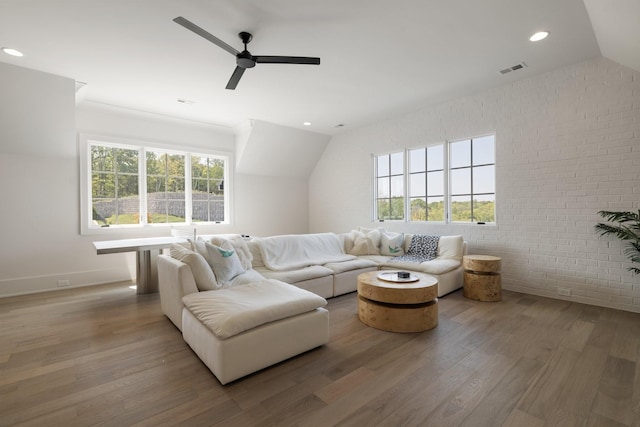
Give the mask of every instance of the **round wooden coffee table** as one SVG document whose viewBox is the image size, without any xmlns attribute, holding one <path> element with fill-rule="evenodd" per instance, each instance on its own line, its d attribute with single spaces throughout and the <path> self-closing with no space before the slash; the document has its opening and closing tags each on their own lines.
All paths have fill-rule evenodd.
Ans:
<svg viewBox="0 0 640 427">
<path fill-rule="evenodd" d="M 438 322 L 437 296 L 438 288 L 438 281 L 434 277 L 424 274 L 411 272 L 412 277 L 418 280 L 407 282 L 397 282 L 381 279 L 378 275 L 383 274 L 385 278 L 392 278 L 395 272 L 384 270 L 363 273 L 358 276 L 357 287 L 358 314 L 361 321 L 365 324 L 374 328 L 394 332 L 419 332 L 431 329 L 437 326 Z"/>
</svg>

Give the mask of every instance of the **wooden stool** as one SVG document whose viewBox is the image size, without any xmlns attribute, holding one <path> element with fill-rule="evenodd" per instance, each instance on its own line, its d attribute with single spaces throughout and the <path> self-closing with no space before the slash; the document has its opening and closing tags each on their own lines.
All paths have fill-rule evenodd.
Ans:
<svg viewBox="0 0 640 427">
<path fill-rule="evenodd" d="M 479 301 L 492 302 L 501 300 L 501 276 L 499 272 L 501 268 L 501 258 L 493 256 L 479 255 L 465 255 L 463 258 L 464 280 L 463 295 L 467 298 Z"/>
</svg>

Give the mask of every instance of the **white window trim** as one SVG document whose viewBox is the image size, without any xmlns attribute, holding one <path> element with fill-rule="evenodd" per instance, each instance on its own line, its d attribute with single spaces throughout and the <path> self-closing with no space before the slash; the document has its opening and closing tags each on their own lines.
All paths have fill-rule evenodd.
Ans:
<svg viewBox="0 0 640 427">
<path fill-rule="evenodd" d="M 456 221 L 452 221 L 451 216 L 451 192 L 450 173 L 451 169 L 449 164 L 451 143 L 482 138 L 488 136 L 494 136 L 494 161 L 493 166 L 497 165 L 496 153 L 496 149 L 498 137 L 496 132 L 492 132 L 463 138 L 454 139 L 401 149 L 370 154 L 373 167 L 372 182 L 372 190 L 370 200 L 373 201 L 371 212 L 371 216 L 372 222 L 377 223 L 387 222 L 444 225 L 476 226 L 478 225 L 489 228 L 497 228 L 498 222 L 498 214 L 497 210 L 498 200 L 498 193 L 496 188 L 494 195 L 494 222 L 480 223 L 476 222 Z M 413 149 L 426 148 L 440 144 L 444 145 L 443 153 L 444 159 L 444 187 L 445 217 L 444 221 L 412 221 L 410 218 L 410 180 L 408 152 Z M 381 220 L 377 218 L 377 157 L 399 152 L 404 150 L 405 208 L 404 220 Z M 493 174 L 498 172 L 496 167 Z"/>
<path fill-rule="evenodd" d="M 408 222 L 407 217 L 408 186 L 407 171 L 408 166 L 407 149 L 399 149 L 391 151 L 376 153 L 372 153 L 373 170 L 374 172 L 372 178 L 372 196 L 373 204 L 371 214 L 372 222 L 388 222 L 399 223 Z M 404 195 L 404 219 L 392 219 L 382 220 L 378 219 L 377 204 L 378 198 L 377 193 L 378 189 L 377 187 L 378 171 L 377 158 L 380 156 L 391 155 L 399 152 L 403 152 L 403 165 L 404 169 L 403 173 L 404 181 L 403 185 Z"/>
<path fill-rule="evenodd" d="M 234 176 L 233 169 L 234 162 L 233 153 L 224 151 L 212 150 L 207 150 L 200 147 L 161 143 L 154 141 L 145 141 L 98 134 L 80 133 L 78 137 L 78 142 L 80 189 L 80 235 L 105 235 L 128 234 L 135 232 L 148 232 L 175 227 L 196 227 L 208 228 L 218 226 L 229 226 L 233 224 L 232 213 L 234 180 L 229 179 Z M 130 149 L 142 147 L 162 152 L 186 154 L 185 165 L 185 185 L 190 184 L 191 180 L 191 155 L 210 156 L 218 156 L 226 158 L 224 177 L 225 192 L 224 215 L 225 221 L 219 222 L 192 222 L 173 224 L 146 224 L 146 218 L 142 218 L 142 224 L 125 224 L 114 227 L 96 227 L 92 225 L 91 192 L 91 162 L 89 146 L 93 141 L 114 147 Z M 191 192 L 187 191 L 185 196 L 186 210 L 189 219 L 192 213 L 191 200 Z M 139 172 L 139 183 L 140 195 L 144 194 L 141 189 L 146 188 L 146 173 Z M 146 158 L 142 156 L 141 165 L 146 167 Z M 146 203 L 146 197 L 140 197 L 141 205 Z"/>
</svg>

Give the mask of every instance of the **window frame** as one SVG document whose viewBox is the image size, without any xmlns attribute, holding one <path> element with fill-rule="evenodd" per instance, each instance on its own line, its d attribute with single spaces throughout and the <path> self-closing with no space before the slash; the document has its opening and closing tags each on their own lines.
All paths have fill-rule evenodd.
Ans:
<svg viewBox="0 0 640 427">
<path fill-rule="evenodd" d="M 389 221 L 431 224 L 442 224 L 469 225 L 484 224 L 497 225 L 497 203 L 496 174 L 497 170 L 496 153 L 497 134 L 493 132 L 460 139 L 442 141 L 414 147 L 372 154 L 373 171 L 372 192 L 373 197 L 372 216 L 372 222 L 384 222 Z M 412 197 L 411 180 L 412 175 L 424 172 L 425 176 L 425 203 L 429 200 L 428 177 L 429 170 L 428 159 L 428 148 L 442 145 L 443 157 L 442 161 L 443 199 L 444 216 L 443 220 L 428 221 L 428 202 L 427 206 L 427 215 L 425 220 L 411 220 L 411 200 L 423 197 L 421 196 Z M 378 157 L 391 155 L 391 154 L 403 152 L 404 158 L 404 218 L 396 220 L 378 219 Z M 451 168 L 451 150 L 452 144 L 469 140 L 470 146 L 470 163 L 468 167 L 470 173 L 471 221 L 454 221 L 452 217 L 452 198 L 454 197 L 452 189 L 453 184 L 452 170 L 464 169 L 464 167 Z M 474 195 L 482 196 L 487 195 L 493 195 L 493 222 L 486 222 L 474 220 L 473 213 L 473 205 Z M 493 163 L 473 164 L 473 141 L 488 137 L 493 137 Z M 493 193 L 475 193 L 473 177 L 474 168 L 493 166 Z M 411 171 L 410 151 L 425 149 L 425 171 Z"/>
<path fill-rule="evenodd" d="M 80 133 L 78 137 L 78 143 L 80 178 L 80 235 L 121 234 L 136 232 L 146 232 L 157 231 L 162 228 L 181 227 L 196 227 L 227 226 L 232 224 L 233 182 L 230 178 L 233 174 L 233 153 L 184 145 L 163 143 L 92 134 Z M 99 145 L 118 148 L 138 150 L 139 154 L 138 167 L 138 194 L 140 201 L 139 212 L 141 216 L 140 224 L 122 224 L 105 227 L 93 224 L 92 205 L 92 180 L 91 145 Z M 185 222 L 148 223 L 146 218 L 147 208 L 147 175 L 146 154 L 147 150 L 161 153 L 185 155 Z M 221 158 L 224 163 L 224 221 L 192 221 L 192 203 L 191 156 Z"/>
<path fill-rule="evenodd" d="M 447 223 L 454 224 L 497 224 L 496 211 L 496 190 L 495 186 L 496 160 L 495 156 L 496 150 L 496 133 L 491 133 L 470 137 L 447 141 L 447 157 L 448 193 L 446 201 L 448 206 L 447 213 Z M 454 221 L 452 217 L 453 207 L 452 209 L 453 198 L 457 196 L 468 195 L 466 194 L 453 194 L 452 187 L 454 183 L 451 175 L 454 170 L 469 169 L 470 177 L 470 191 L 469 195 L 471 199 L 470 206 L 470 221 Z M 494 221 L 490 222 L 477 221 L 474 217 L 474 196 L 480 196 L 493 194 L 494 211 L 493 213 Z M 475 182 L 474 181 L 474 172 L 477 167 L 493 166 L 494 184 L 494 189 L 493 193 L 478 193 L 474 191 Z M 473 141 L 479 139 L 485 138 L 490 136 L 493 136 L 493 163 L 488 163 L 474 164 Z M 451 167 L 451 145 L 460 142 L 469 141 L 470 158 L 468 166 L 461 166 Z"/>
<path fill-rule="evenodd" d="M 406 222 L 407 218 L 407 183 L 406 179 L 407 173 L 407 168 L 406 149 L 376 154 L 372 155 L 373 167 L 373 185 L 374 191 L 372 217 L 374 221 L 383 222 Z M 399 219 L 378 219 L 378 201 L 384 199 L 388 199 L 390 213 L 391 210 L 393 195 L 391 178 L 395 176 L 402 176 L 403 210 L 403 218 Z M 380 198 L 378 195 L 378 182 L 380 178 L 385 178 L 386 176 L 389 180 L 389 196 L 385 198 Z M 402 153 L 402 165 L 403 169 L 401 174 L 392 174 L 392 164 L 391 155 Z M 388 173 L 387 175 L 378 175 L 378 158 L 383 156 L 389 156 Z"/>
<path fill-rule="evenodd" d="M 443 141 L 421 146 L 408 148 L 406 151 L 407 155 L 407 207 L 409 214 L 406 222 L 426 223 L 437 224 L 447 223 L 448 178 L 449 179 L 447 163 L 448 157 L 447 142 Z M 412 197 L 411 176 L 419 173 L 425 173 L 425 179 L 424 183 L 425 187 L 425 192 L 424 196 L 426 213 L 426 220 L 415 220 L 411 219 L 411 205 L 412 199 L 422 198 L 422 196 Z M 430 197 L 442 197 L 443 207 L 443 220 L 429 220 L 429 205 L 428 201 Z M 425 151 L 425 166 L 424 171 L 412 172 L 411 167 L 411 159 L 410 152 L 422 149 Z M 433 195 L 429 193 L 429 173 L 442 172 L 442 195 Z M 429 157 L 428 152 L 429 148 L 442 146 L 442 156 L 441 160 L 442 164 L 442 169 L 429 169 Z"/>
</svg>

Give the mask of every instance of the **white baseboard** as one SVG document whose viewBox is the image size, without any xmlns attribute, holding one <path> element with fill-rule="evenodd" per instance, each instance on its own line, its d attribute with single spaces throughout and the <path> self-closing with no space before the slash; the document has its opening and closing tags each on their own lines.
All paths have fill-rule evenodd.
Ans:
<svg viewBox="0 0 640 427">
<path fill-rule="evenodd" d="M 21 295 L 80 287 L 126 281 L 136 281 L 127 269 L 118 268 L 120 269 L 106 269 L 87 271 L 64 273 L 52 275 L 48 275 L 25 277 L 10 279 L 0 279 L 0 298 Z"/>
</svg>

